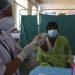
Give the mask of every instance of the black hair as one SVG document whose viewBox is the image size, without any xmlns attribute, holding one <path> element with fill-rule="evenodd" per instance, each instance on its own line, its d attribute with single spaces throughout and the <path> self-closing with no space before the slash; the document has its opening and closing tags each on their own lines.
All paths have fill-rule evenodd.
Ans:
<svg viewBox="0 0 75 75">
<path fill-rule="evenodd" d="M 0 0 L 0 13 L 1 17 L 13 16 L 12 15 L 12 7 L 11 3 L 7 0 Z"/>
<path fill-rule="evenodd" d="M 6 9 L 2 11 L 1 16 L 2 14 L 2 17 L 12 16 L 12 5 L 10 3 Z"/>
<path fill-rule="evenodd" d="M 50 27 L 55 28 L 58 30 L 59 28 L 58 27 L 58 23 L 54 21 L 52 21 L 48 23 L 46 29 L 46 31 L 48 31 Z"/>
<path fill-rule="evenodd" d="M 9 3 L 8 0 L 0 0 L 0 11 L 2 11 L 8 4 Z"/>
</svg>

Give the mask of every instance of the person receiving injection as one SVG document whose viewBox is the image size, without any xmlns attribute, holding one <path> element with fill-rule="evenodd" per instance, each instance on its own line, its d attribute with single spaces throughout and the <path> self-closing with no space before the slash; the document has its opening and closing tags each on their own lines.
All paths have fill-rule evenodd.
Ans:
<svg viewBox="0 0 75 75">
<path fill-rule="evenodd" d="M 36 59 L 40 66 L 41 65 L 46 66 L 59 67 L 63 67 L 70 68 L 71 67 L 72 59 L 72 54 L 70 46 L 68 41 L 66 37 L 59 34 L 59 28 L 57 22 L 53 21 L 52 21 L 48 23 L 46 29 L 46 33 L 42 33 L 36 36 L 34 39 L 37 40 L 38 47 L 37 50 L 37 55 Z"/>
</svg>

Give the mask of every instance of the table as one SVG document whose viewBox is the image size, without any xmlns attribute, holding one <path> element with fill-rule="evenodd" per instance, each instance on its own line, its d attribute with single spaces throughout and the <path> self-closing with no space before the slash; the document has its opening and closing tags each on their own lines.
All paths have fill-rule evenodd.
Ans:
<svg viewBox="0 0 75 75">
<path fill-rule="evenodd" d="M 39 66 L 35 68 L 29 73 L 29 75 L 72 75 L 72 69 L 71 68 L 59 68 L 59 67 Z M 41 74 L 40 73 L 41 73 Z M 43 73 L 43 74 L 42 73 Z"/>
</svg>

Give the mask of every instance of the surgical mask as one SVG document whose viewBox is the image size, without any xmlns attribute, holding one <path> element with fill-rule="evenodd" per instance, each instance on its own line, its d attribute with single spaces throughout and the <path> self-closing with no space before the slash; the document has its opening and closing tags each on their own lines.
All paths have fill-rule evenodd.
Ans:
<svg viewBox="0 0 75 75">
<path fill-rule="evenodd" d="M 9 31 L 10 32 L 13 28 L 15 25 L 15 21 L 13 17 L 12 16 L 10 17 L 4 17 L 0 19 L 0 30 L 7 31 Z"/>
<path fill-rule="evenodd" d="M 58 33 L 57 30 L 53 29 L 52 30 L 48 30 L 48 34 L 51 38 L 55 38 L 56 37 Z"/>
</svg>

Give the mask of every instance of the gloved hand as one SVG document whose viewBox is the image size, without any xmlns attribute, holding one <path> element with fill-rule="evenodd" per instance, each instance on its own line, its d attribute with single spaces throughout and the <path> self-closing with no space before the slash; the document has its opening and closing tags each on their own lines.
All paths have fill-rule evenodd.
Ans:
<svg viewBox="0 0 75 75">
<path fill-rule="evenodd" d="M 41 35 L 43 34 L 40 34 L 36 36 L 31 43 L 25 46 L 22 50 L 17 56 L 22 62 L 26 57 L 27 59 L 27 56 L 29 56 L 33 54 L 36 50 L 36 48 L 39 44 L 40 46 L 40 41 L 43 41 L 43 36 L 41 39 Z"/>
<path fill-rule="evenodd" d="M 32 56 L 30 55 L 34 54 L 35 50 L 35 48 L 32 44 L 31 42 L 30 44 L 26 45 L 22 50 L 17 56 L 21 61 L 25 61 L 23 60 L 27 58 L 27 56 Z"/>
<path fill-rule="evenodd" d="M 46 34 L 44 33 L 40 33 L 42 34 L 38 34 L 33 40 L 34 41 L 36 41 L 36 45 L 38 45 L 39 46 L 44 44 L 46 39 Z"/>
</svg>

